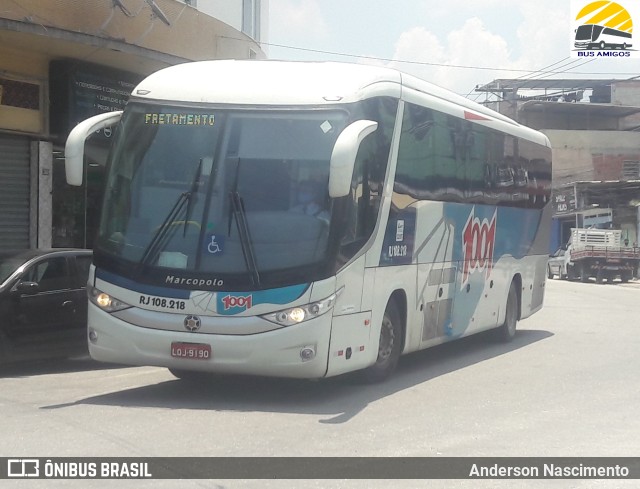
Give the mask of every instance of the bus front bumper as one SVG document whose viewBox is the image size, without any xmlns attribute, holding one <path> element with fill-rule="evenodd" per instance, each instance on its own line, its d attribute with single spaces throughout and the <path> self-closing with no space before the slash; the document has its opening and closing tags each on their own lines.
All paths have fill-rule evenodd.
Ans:
<svg viewBox="0 0 640 489">
<path fill-rule="evenodd" d="M 247 335 L 229 335 L 193 333 L 186 331 L 171 331 L 141 327 L 128 323 L 105 312 L 90 303 L 88 323 L 89 351 L 92 358 L 99 361 L 129 365 L 166 367 L 172 369 L 234 374 L 239 374 L 302 378 L 318 378 L 326 376 L 331 326 L 331 313 L 299 324 L 267 332 Z M 202 359 L 178 358 L 172 355 L 172 345 L 178 343 L 209 345 L 211 353 Z M 257 316 L 255 321 L 265 321 Z"/>
</svg>

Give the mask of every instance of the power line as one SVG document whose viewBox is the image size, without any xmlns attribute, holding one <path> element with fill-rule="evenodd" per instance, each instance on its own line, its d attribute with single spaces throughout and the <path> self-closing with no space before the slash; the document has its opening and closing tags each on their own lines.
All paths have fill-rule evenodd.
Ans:
<svg viewBox="0 0 640 489">
<path fill-rule="evenodd" d="M 485 66 L 467 65 L 459 65 L 420 61 L 394 59 L 367 55 L 360 55 L 342 52 L 331 51 L 285 45 L 275 43 L 259 42 L 261 46 L 277 47 L 281 48 L 321 54 L 379 61 L 417 65 L 464 69 L 482 70 L 489 71 L 497 71 L 520 72 L 525 73 L 538 72 L 547 74 L 556 74 L 565 72 L 520 69 L 514 68 L 498 68 Z M 590 72 L 578 73 L 582 75 L 610 75 L 612 74 L 637 76 L 637 71 L 635 72 L 623 72 L 619 73 L 601 72 Z M 256 42 L 227 36 L 218 36 L 221 38 L 243 42 Z M 551 66 L 560 62 L 555 62 Z"/>
<path fill-rule="evenodd" d="M 569 56 L 555 62 L 543 67 L 538 70 L 531 71 L 526 75 L 524 74 L 514 79 L 516 80 L 523 79 L 529 79 L 533 76 L 536 76 L 536 73 L 541 73 L 550 68 L 569 59 Z M 477 101 L 482 94 L 481 91 L 475 95 L 474 101 Z M 473 87 L 466 96 L 468 98 L 474 90 Z"/>
</svg>

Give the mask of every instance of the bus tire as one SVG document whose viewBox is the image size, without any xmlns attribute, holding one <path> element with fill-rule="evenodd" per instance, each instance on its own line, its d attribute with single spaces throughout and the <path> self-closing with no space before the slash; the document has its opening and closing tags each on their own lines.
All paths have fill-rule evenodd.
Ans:
<svg viewBox="0 0 640 489">
<path fill-rule="evenodd" d="M 380 382 L 386 379 L 392 374 L 396 367 L 401 353 L 402 343 L 402 331 L 401 316 L 394 300 L 391 300 L 386 307 L 383 317 L 379 340 L 378 354 L 375 363 L 363 371 L 365 381 L 371 383 Z"/>
<path fill-rule="evenodd" d="M 207 380 L 210 376 L 207 372 L 184 370 L 180 369 L 168 368 L 169 372 L 177 378 L 184 381 L 191 382 L 201 382 Z"/>
<path fill-rule="evenodd" d="M 515 336 L 519 313 L 518 309 L 518 294 L 515 282 L 512 282 L 509 291 L 506 304 L 505 317 L 503 324 L 499 326 L 496 332 L 497 339 L 502 342 L 510 342 Z"/>
<path fill-rule="evenodd" d="M 549 279 L 553 279 L 554 277 L 554 275 L 551 270 L 550 266 L 548 266 L 547 269 L 547 278 Z"/>
</svg>

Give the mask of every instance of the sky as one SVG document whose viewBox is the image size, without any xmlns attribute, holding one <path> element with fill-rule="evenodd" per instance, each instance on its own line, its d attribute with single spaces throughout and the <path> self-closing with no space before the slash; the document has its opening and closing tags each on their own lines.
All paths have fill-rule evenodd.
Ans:
<svg viewBox="0 0 640 489">
<path fill-rule="evenodd" d="M 627 78 L 640 75 L 640 58 L 571 58 L 571 46 L 574 24 L 570 0 L 269 0 L 269 22 L 266 50 L 270 59 L 343 61 L 389 66 L 417 76 L 475 100 L 482 101 L 486 96 L 475 91 L 475 87 L 499 78 L 545 77 L 550 78 Z M 557 71 L 552 74 L 539 71 Z"/>
</svg>

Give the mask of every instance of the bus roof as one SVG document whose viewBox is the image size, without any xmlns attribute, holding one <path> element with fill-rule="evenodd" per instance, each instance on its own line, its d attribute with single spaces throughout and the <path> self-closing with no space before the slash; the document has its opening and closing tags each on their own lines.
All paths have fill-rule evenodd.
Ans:
<svg viewBox="0 0 640 489">
<path fill-rule="evenodd" d="M 525 136 L 549 147 L 546 137 L 517 123 L 511 119 L 484 106 L 426 81 L 390 68 L 350 63 L 330 62 L 307 62 L 259 60 L 212 60 L 186 63 L 165 68 L 148 76 L 133 90 L 132 98 L 183 103 L 209 103 L 259 106 L 322 105 L 354 102 L 374 96 L 387 96 L 401 98 L 403 88 L 411 89 L 438 100 L 440 104 L 451 104 L 473 112 L 475 116 L 483 116 L 488 121 L 501 122 L 501 129 L 508 132 L 529 133 Z M 510 131 L 503 123 L 511 126 Z"/>
</svg>

